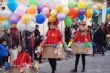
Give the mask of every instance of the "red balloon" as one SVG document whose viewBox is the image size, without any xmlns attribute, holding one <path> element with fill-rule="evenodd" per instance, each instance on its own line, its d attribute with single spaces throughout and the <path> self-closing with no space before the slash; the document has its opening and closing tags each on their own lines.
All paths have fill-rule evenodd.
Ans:
<svg viewBox="0 0 110 73">
<path fill-rule="evenodd" d="M 73 18 L 73 19 L 78 17 L 78 11 L 76 9 L 72 8 L 71 9 L 70 7 L 69 12 L 67 15 L 72 18 Z"/>
</svg>

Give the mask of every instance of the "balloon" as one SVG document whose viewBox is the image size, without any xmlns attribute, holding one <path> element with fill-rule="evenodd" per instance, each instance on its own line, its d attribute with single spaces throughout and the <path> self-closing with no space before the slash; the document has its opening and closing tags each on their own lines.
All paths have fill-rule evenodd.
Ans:
<svg viewBox="0 0 110 73">
<path fill-rule="evenodd" d="M 26 25 L 24 25 L 21 21 L 21 19 L 17 24 L 17 29 L 20 31 L 24 31 L 26 29 Z"/>
<path fill-rule="evenodd" d="M 32 21 L 27 25 L 26 26 L 26 30 L 32 32 L 35 30 L 36 26 L 36 24 Z"/>
<path fill-rule="evenodd" d="M 79 15 L 84 15 L 85 13 L 85 9 L 80 9 L 79 11 Z"/>
<path fill-rule="evenodd" d="M 37 7 L 34 5 L 30 5 L 28 9 L 27 8 L 27 13 L 31 14 L 35 14 L 37 10 Z"/>
<path fill-rule="evenodd" d="M 107 17 L 108 20 L 110 20 L 110 14 L 108 14 Z"/>
<path fill-rule="evenodd" d="M 38 4 L 37 0 L 30 0 L 30 5 L 34 5 L 39 6 L 39 2 Z"/>
<path fill-rule="evenodd" d="M 97 6 L 95 5 L 93 5 L 93 9 L 96 10 L 97 8 Z"/>
<path fill-rule="evenodd" d="M 68 7 L 64 7 L 63 9 L 63 13 L 68 14 L 69 10 L 69 8 Z"/>
<path fill-rule="evenodd" d="M 27 24 L 30 23 L 31 19 L 31 16 L 28 14 L 26 14 L 21 17 L 21 21 L 23 24 Z"/>
<path fill-rule="evenodd" d="M 20 16 L 24 15 L 26 11 L 26 9 L 23 5 L 19 5 L 15 11 L 14 14 Z"/>
<path fill-rule="evenodd" d="M 88 3 L 87 5 L 87 9 L 92 9 L 93 8 L 93 4 L 92 3 Z"/>
<path fill-rule="evenodd" d="M 59 4 L 60 5 L 56 5 L 56 8 L 55 8 L 57 12 L 62 12 L 63 10 L 63 6 Z"/>
<path fill-rule="evenodd" d="M 20 20 L 19 19 L 16 15 L 12 15 L 10 19 L 11 24 L 18 24 L 16 23 Z"/>
<path fill-rule="evenodd" d="M 57 14 L 57 18 L 59 21 L 63 21 L 65 19 L 66 15 L 63 13 L 59 13 Z"/>
<path fill-rule="evenodd" d="M 42 4 L 38 6 L 39 11 L 41 12 L 43 10 L 44 6 L 43 4 Z"/>
<path fill-rule="evenodd" d="M 78 8 L 86 8 L 86 3 L 84 2 L 78 2 Z"/>
<path fill-rule="evenodd" d="M 46 15 L 49 14 L 49 8 L 48 7 L 44 7 L 42 11 L 42 13 Z"/>
<path fill-rule="evenodd" d="M 100 15 L 102 15 L 102 9 L 100 9 L 99 12 Z"/>
<path fill-rule="evenodd" d="M 70 8 L 69 13 L 67 15 L 72 18 L 74 19 L 75 18 L 78 16 L 77 10 L 73 9 L 75 8 Z"/>
<path fill-rule="evenodd" d="M 78 18 L 81 22 L 82 21 L 84 20 L 84 15 L 79 15 Z"/>
<path fill-rule="evenodd" d="M 107 9 L 107 13 L 110 14 L 110 7 L 108 8 Z"/>
<path fill-rule="evenodd" d="M 48 22 L 55 22 L 56 21 L 56 17 L 55 16 L 51 16 L 48 18 Z"/>
<path fill-rule="evenodd" d="M 98 4 L 97 5 L 97 10 L 103 9 L 102 8 L 102 4 L 100 3 Z"/>
<path fill-rule="evenodd" d="M 8 30 L 11 26 L 11 25 L 10 21 L 6 20 L 2 22 L 2 27 L 4 30 Z"/>
<path fill-rule="evenodd" d="M 55 4 L 53 3 L 49 3 L 49 8 L 52 9 L 50 10 L 55 9 Z"/>
<path fill-rule="evenodd" d="M 99 11 L 98 10 L 94 10 L 93 12 L 93 16 L 98 16 L 99 15 Z"/>
<path fill-rule="evenodd" d="M 38 14 L 36 17 L 36 22 L 39 24 L 41 24 L 45 22 L 46 18 L 46 16 L 45 15 L 41 13 L 42 14 Z"/>
<path fill-rule="evenodd" d="M 52 16 L 56 16 L 57 14 L 57 12 L 54 8 L 52 11 L 51 9 L 50 15 Z"/>
<path fill-rule="evenodd" d="M 9 9 L 13 12 L 16 10 L 17 6 L 18 6 L 16 1 L 13 0 L 13 1 L 8 0 L 8 1 L 7 5 Z"/>
<path fill-rule="evenodd" d="M 65 25 L 67 26 L 71 26 L 72 24 L 72 19 L 71 18 L 67 16 L 64 21 Z"/>
<path fill-rule="evenodd" d="M 17 25 L 16 24 L 12 24 L 12 27 L 17 27 Z"/>
<path fill-rule="evenodd" d="M 68 5 L 69 8 L 73 8 L 76 7 L 76 3 L 74 2 L 69 2 Z"/>
<path fill-rule="evenodd" d="M 93 14 L 93 10 L 91 9 L 87 9 L 86 12 L 86 16 L 87 18 L 91 18 Z"/>
</svg>

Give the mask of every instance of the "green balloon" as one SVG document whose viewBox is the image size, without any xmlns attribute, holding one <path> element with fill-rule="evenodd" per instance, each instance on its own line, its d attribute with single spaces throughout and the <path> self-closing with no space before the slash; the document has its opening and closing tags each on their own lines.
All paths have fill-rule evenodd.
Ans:
<svg viewBox="0 0 110 73">
<path fill-rule="evenodd" d="M 2 22 L 2 27 L 4 30 L 8 30 L 11 26 L 11 24 L 9 20 L 6 20 Z"/>
<path fill-rule="evenodd" d="M 89 9 L 93 8 L 93 4 L 91 3 L 89 4 L 87 4 L 87 9 Z"/>
<path fill-rule="evenodd" d="M 69 2 L 68 5 L 68 7 L 72 8 L 76 6 L 76 3 L 74 2 Z"/>
<path fill-rule="evenodd" d="M 38 2 L 35 0 L 30 0 L 30 5 L 33 4 L 37 6 L 39 6 L 39 2 Z"/>
<path fill-rule="evenodd" d="M 71 26 L 72 24 L 72 18 L 71 18 L 68 16 L 67 16 L 64 21 L 65 25 L 67 26 Z"/>
<path fill-rule="evenodd" d="M 91 45 L 91 43 L 87 42 L 85 42 L 86 47 L 90 47 Z"/>
</svg>

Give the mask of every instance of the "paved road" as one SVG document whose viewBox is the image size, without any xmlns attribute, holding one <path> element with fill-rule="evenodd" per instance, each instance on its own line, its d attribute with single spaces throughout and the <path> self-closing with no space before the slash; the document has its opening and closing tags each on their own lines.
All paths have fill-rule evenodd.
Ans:
<svg viewBox="0 0 110 73">
<path fill-rule="evenodd" d="M 98 54 L 99 55 L 95 55 L 95 57 L 91 56 L 87 56 L 86 59 L 86 72 L 84 73 L 110 73 L 110 51 L 107 51 L 105 56 L 102 56 Z M 71 59 L 60 61 L 57 62 L 57 69 L 56 73 L 71 73 L 70 70 L 72 70 L 74 67 L 75 58 L 71 58 Z M 51 69 L 48 63 L 44 63 L 40 65 L 40 69 L 39 73 L 51 73 Z M 80 57 L 80 62 L 78 68 L 78 72 L 76 73 L 81 73 L 82 66 L 82 62 Z"/>
</svg>

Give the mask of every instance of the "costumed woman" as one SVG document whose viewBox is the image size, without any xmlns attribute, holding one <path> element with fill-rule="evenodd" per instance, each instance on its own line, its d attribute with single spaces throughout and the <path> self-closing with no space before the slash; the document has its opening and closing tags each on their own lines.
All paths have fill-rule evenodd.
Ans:
<svg viewBox="0 0 110 73">
<path fill-rule="evenodd" d="M 46 35 L 47 37 L 45 42 L 45 46 L 43 50 L 43 58 L 48 58 L 49 63 L 52 69 L 52 73 L 55 73 L 56 70 L 57 60 L 59 58 L 61 57 L 59 55 L 61 54 L 61 50 L 62 49 L 57 47 L 60 46 L 61 48 L 62 41 L 62 36 L 59 30 L 58 28 L 57 30 L 57 25 L 60 24 L 56 21 L 57 22 L 48 22 L 48 27 L 49 27 L 48 31 Z"/>
<path fill-rule="evenodd" d="M 87 42 L 91 42 L 90 36 L 88 32 L 87 33 L 86 23 L 84 22 L 80 23 L 79 24 L 79 28 L 76 33 L 74 37 L 74 42 L 78 43 L 77 44 L 77 48 L 75 48 L 78 49 L 78 48 L 83 49 L 82 51 L 74 53 L 76 54 L 75 67 L 76 68 L 70 71 L 72 72 L 77 72 L 77 68 L 80 56 L 82 57 L 82 66 L 83 64 L 82 71 L 80 72 L 85 72 L 85 68 L 86 60 L 85 59 L 86 53 L 84 53 L 84 50 L 86 47 L 85 43 Z"/>
</svg>

